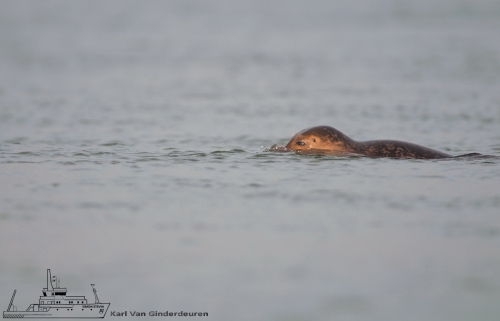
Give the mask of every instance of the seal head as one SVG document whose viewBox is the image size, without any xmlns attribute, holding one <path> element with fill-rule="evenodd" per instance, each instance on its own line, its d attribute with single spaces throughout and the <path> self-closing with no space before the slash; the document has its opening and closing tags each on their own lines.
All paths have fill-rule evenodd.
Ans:
<svg viewBox="0 0 500 321">
<path fill-rule="evenodd" d="M 295 151 L 301 153 L 344 155 L 355 154 L 376 157 L 407 158 L 424 159 L 433 159 L 453 157 L 453 156 L 439 151 L 415 144 L 406 142 L 391 140 L 382 140 L 358 142 L 350 138 L 334 128 L 327 126 L 318 126 L 303 130 L 292 137 L 286 147 L 287 150 Z"/>
<path fill-rule="evenodd" d="M 356 142 L 351 139 L 347 136 L 334 128 L 327 126 L 318 126 L 303 130 L 293 136 L 286 146 L 287 149 L 305 153 L 325 153 L 339 155 L 354 153 L 356 149 L 355 146 Z"/>
</svg>

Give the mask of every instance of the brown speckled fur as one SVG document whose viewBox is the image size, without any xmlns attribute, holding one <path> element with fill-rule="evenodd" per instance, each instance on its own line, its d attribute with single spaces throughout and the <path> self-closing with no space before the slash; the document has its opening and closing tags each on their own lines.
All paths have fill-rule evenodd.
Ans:
<svg viewBox="0 0 500 321">
<path fill-rule="evenodd" d="M 340 131 L 328 126 L 317 126 L 302 131 L 295 135 L 286 146 L 287 149 L 304 152 L 311 152 L 339 154 L 352 153 L 375 157 L 407 158 L 422 159 L 431 159 L 448 158 L 454 156 L 416 144 L 406 142 L 389 140 L 381 140 L 358 142 L 351 139 Z M 305 146 L 298 146 L 297 141 L 306 144 Z M 317 137 L 317 141 L 312 142 L 310 137 Z"/>
</svg>

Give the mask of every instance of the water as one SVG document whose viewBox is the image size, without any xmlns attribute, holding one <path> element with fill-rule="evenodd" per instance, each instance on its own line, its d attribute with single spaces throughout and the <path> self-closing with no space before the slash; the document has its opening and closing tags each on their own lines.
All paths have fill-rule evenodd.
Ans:
<svg viewBox="0 0 500 321">
<path fill-rule="evenodd" d="M 0 301 L 6 307 L 15 288 L 18 311 L 36 302 L 49 267 L 73 295 L 83 294 L 93 301 L 89 283 L 95 283 L 101 302 L 111 302 L 110 311 L 209 311 L 208 320 L 495 320 L 500 316 L 500 164 L 499 159 L 403 160 L 321 156 L 265 152 L 272 144 L 284 145 L 295 132 L 314 125 L 331 125 L 356 140 L 385 139 L 405 140 L 456 155 L 474 152 L 500 157 L 500 7 L 496 1 L 414 1 L 359 1 L 343 3 L 284 1 L 173 1 L 169 2 L 97 1 L 74 2 L 3 1 L 0 15 Z"/>
</svg>

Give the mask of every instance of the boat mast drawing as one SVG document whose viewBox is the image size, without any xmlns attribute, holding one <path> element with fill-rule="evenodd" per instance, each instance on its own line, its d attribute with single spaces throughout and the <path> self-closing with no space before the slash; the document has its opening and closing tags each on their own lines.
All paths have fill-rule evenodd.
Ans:
<svg viewBox="0 0 500 321">
<path fill-rule="evenodd" d="M 10 303 L 8 307 L 7 311 L 11 311 L 12 306 L 14 311 L 16 311 L 16 307 L 15 306 L 13 307 L 13 305 L 14 298 L 16 294 L 17 290 L 14 290 Z"/>
</svg>

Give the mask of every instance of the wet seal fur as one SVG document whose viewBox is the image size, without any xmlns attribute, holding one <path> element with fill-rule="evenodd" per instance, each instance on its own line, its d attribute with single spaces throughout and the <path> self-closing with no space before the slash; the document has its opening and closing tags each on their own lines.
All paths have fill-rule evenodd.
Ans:
<svg viewBox="0 0 500 321">
<path fill-rule="evenodd" d="M 371 157 L 405 158 L 418 159 L 431 159 L 452 158 L 452 155 L 429 148 L 415 144 L 401 141 L 391 140 L 355 141 L 336 129 L 328 126 L 318 126 L 303 130 L 292 137 L 288 144 L 284 147 L 273 146 L 270 150 L 277 151 L 295 151 L 299 153 L 316 154 L 347 155 L 363 155 Z M 467 156 L 473 156 L 481 154 L 469 154 Z"/>
</svg>

